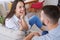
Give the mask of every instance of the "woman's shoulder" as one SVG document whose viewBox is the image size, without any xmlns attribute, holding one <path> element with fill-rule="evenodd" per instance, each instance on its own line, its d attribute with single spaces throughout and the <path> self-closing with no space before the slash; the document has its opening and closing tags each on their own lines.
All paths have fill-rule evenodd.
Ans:
<svg viewBox="0 0 60 40">
<path fill-rule="evenodd" d="M 10 18 L 6 18 L 5 22 L 5 26 L 8 28 L 13 28 L 15 25 L 12 19 Z"/>
<path fill-rule="evenodd" d="M 5 22 L 12 23 L 13 21 L 13 19 L 11 18 L 7 18 L 6 17 Z"/>
<path fill-rule="evenodd" d="M 9 21 L 13 20 L 13 17 L 9 18 L 6 18 L 5 21 Z"/>
<path fill-rule="evenodd" d="M 8 21 L 11 19 L 9 18 L 4 19 L 7 21 Z"/>
<path fill-rule="evenodd" d="M 10 21 L 11 19 L 10 18 L 6 18 L 5 21 Z"/>
</svg>

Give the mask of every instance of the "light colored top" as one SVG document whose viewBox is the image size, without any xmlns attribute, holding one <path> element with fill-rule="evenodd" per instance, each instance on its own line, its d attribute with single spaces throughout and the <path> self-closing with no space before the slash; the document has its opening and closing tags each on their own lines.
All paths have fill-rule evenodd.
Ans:
<svg viewBox="0 0 60 40">
<path fill-rule="evenodd" d="M 43 36 L 35 36 L 31 39 L 34 40 L 60 40 L 60 25 L 58 25 L 57 28 L 53 29 L 54 30 L 49 31 L 49 33 Z"/>
<path fill-rule="evenodd" d="M 18 23 L 19 20 L 21 20 L 17 18 L 15 14 L 14 16 L 9 19 L 8 17 L 5 21 L 5 24 L 6 28 L 11 29 L 15 31 L 19 30 L 19 32 L 20 33 L 16 32 L 17 34 L 16 33 L 17 36 L 17 40 L 23 40 L 25 36 L 27 33 L 26 32 L 28 31 L 22 30 L 24 31 L 20 31 L 19 29 L 20 27 Z M 25 18 L 24 18 L 27 24 L 29 29 L 30 29 L 30 26 L 28 21 L 28 17 L 26 15 Z M 18 37 L 18 35 L 19 35 L 19 36 Z M 16 37 L 16 36 L 15 36 L 15 37 Z"/>
<path fill-rule="evenodd" d="M 19 20 L 16 16 L 15 14 L 13 17 L 9 19 L 8 17 L 5 21 L 5 26 L 10 29 L 17 30 L 19 29 L 18 19 Z M 25 15 L 25 20 L 29 28 L 30 28 L 29 21 L 28 23 L 28 19 Z"/>
</svg>

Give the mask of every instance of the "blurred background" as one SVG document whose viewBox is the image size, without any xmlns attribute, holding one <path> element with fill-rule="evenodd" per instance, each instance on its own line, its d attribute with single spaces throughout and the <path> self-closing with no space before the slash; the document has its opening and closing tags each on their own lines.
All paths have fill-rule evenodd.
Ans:
<svg viewBox="0 0 60 40">
<path fill-rule="evenodd" d="M 42 6 L 45 6 L 45 5 L 58 5 L 58 0 L 24 0 L 26 6 L 26 10 L 28 13 L 33 12 L 38 10 L 40 10 L 38 9 L 36 10 L 37 9 L 31 8 L 31 7 L 33 3 L 36 3 L 36 2 L 43 2 L 44 1 L 44 3 L 42 4 Z M 2 23 L 4 19 L 4 17 L 6 17 L 7 14 L 8 14 L 11 8 L 11 6 L 14 0 L 0 0 L 0 23 Z M 41 9 L 41 8 L 40 9 Z"/>
</svg>

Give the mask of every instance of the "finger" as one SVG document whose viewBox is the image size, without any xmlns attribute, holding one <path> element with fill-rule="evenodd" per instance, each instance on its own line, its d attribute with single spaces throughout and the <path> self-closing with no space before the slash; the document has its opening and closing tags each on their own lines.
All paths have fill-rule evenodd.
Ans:
<svg viewBox="0 0 60 40">
<path fill-rule="evenodd" d="M 21 23 L 23 21 L 19 20 L 18 23 Z"/>
</svg>

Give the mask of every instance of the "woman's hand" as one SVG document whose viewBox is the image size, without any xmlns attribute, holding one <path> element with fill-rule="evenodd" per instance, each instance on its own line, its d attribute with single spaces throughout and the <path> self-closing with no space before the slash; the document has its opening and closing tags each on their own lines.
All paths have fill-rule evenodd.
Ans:
<svg viewBox="0 0 60 40">
<path fill-rule="evenodd" d="M 25 13 L 24 11 L 20 17 L 20 19 L 24 18 L 25 17 Z"/>
<path fill-rule="evenodd" d="M 20 27 L 19 30 L 22 31 L 23 29 L 21 22 L 21 20 L 19 20 L 18 23 Z"/>
<path fill-rule="evenodd" d="M 22 30 L 28 30 L 28 26 L 24 18 L 21 18 L 21 20 L 19 20 L 19 25 Z"/>
<path fill-rule="evenodd" d="M 22 14 L 19 19 L 21 20 L 18 21 L 20 28 L 21 32 L 24 28 L 23 27 L 23 22 L 25 14 L 25 12 L 22 12 Z"/>
</svg>

